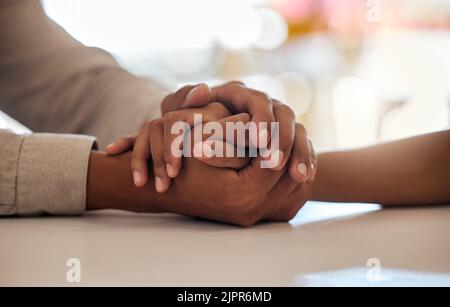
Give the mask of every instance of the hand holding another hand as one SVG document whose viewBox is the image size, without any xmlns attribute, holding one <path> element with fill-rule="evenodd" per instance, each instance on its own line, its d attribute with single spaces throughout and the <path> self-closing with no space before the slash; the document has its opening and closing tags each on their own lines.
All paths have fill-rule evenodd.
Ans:
<svg viewBox="0 0 450 307">
<path fill-rule="evenodd" d="M 136 186 L 142 186 L 147 183 L 148 178 L 147 169 L 147 160 L 152 158 L 155 177 L 155 187 L 158 192 L 165 192 L 170 184 L 170 178 L 176 178 L 181 168 L 181 159 L 173 155 L 171 148 L 176 135 L 172 134 L 171 129 L 176 122 L 186 122 L 190 127 L 194 127 L 194 115 L 202 115 L 204 123 L 215 121 L 220 123 L 225 128 L 226 122 L 242 122 L 247 125 L 249 119 L 257 125 L 264 122 L 269 125 L 275 122 L 279 124 L 279 147 L 276 153 L 278 162 L 277 166 L 270 168 L 276 171 L 282 169 L 289 162 L 289 171 L 293 179 L 301 183 L 313 179 L 316 173 L 317 161 L 313 147 L 302 124 L 295 122 L 295 115 L 291 109 L 278 101 L 272 99 L 265 94 L 245 87 L 241 82 L 231 82 L 221 86 L 210 89 L 207 85 L 187 86 L 177 92 L 166 97 L 162 104 L 163 117 L 145 124 L 138 135 L 122 138 L 107 147 L 106 152 L 111 155 L 117 155 L 133 148 L 133 157 L 132 168 Z M 245 159 L 226 159 L 214 158 L 212 159 L 203 159 L 205 163 L 220 167 L 241 167 Z M 270 142 L 271 132 L 258 130 L 256 134 L 246 135 L 246 145 L 258 146 L 259 140 L 263 138 Z"/>
<path fill-rule="evenodd" d="M 311 182 L 314 178 L 316 170 L 316 156 L 302 124 L 295 123 L 295 115 L 288 107 L 262 93 L 247 88 L 241 83 L 233 82 L 210 90 L 205 84 L 195 87 L 186 87 L 166 97 L 162 105 L 163 117 L 145 124 L 139 135 L 120 139 L 106 149 L 109 155 L 118 155 L 133 148 L 130 164 L 133 172 L 133 179 L 137 187 L 146 186 L 150 178 L 154 177 L 156 190 L 160 194 L 152 197 L 159 200 L 158 211 L 171 212 L 200 217 L 244 226 L 248 226 L 260 221 L 288 221 L 293 217 L 308 199 L 311 193 Z M 175 137 L 171 132 L 171 128 L 175 122 L 183 121 L 191 127 L 195 127 L 194 114 L 201 114 L 205 123 L 215 121 L 225 128 L 226 122 L 256 122 L 279 123 L 279 148 L 277 165 L 270 169 L 261 168 L 262 157 L 251 159 L 247 157 L 211 157 L 201 156 L 196 159 L 175 157 L 171 148 Z M 256 137 L 248 135 L 245 141 L 246 147 L 254 144 L 258 145 L 261 138 L 266 138 L 267 142 L 271 142 L 269 133 L 258 130 Z M 138 207 L 126 209 L 134 211 L 145 211 L 154 208 L 152 201 L 148 204 L 136 202 Z M 149 171 L 148 163 L 152 164 L 153 174 Z M 224 148 L 230 145 L 224 142 Z"/>
<path fill-rule="evenodd" d="M 260 168 L 259 159 L 255 159 L 248 167 L 239 171 L 228 168 L 212 167 L 194 158 L 187 158 L 180 173 L 165 193 L 157 193 L 149 184 L 142 188 L 137 188 L 132 182 L 132 174 L 129 170 L 131 162 L 131 152 L 112 157 L 100 152 L 93 152 L 90 158 L 87 199 L 87 210 L 115 209 L 143 213 L 174 213 L 217 221 L 247 227 L 262 221 L 275 221 L 286 222 L 293 218 L 311 195 L 311 182 L 300 184 L 294 181 L 284 170 L 276 171 Z"/>
</svg>

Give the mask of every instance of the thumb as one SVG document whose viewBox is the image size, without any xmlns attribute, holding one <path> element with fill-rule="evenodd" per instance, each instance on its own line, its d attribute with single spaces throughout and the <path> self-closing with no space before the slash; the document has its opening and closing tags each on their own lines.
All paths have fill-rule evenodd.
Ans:
<svg viewBox="0 0 450 307">
<path fill-rule="evenodd" d="M 206 84 L 200 84 L 192 89 L 188 94 L 185 101 L 183 105 L 183 108 L 187 108 L 200 107 L 204 106 L 210 103 L 212 95 L 211 96 L 211 91 L 208 85 Z"/>
<path fill-rule="evenodd" d="M 111 156 L 119 155 L 123 153 L 132 149 L 133 148 L 136 141 L 137 136 L 130 136 L 126 137 L 120 138 L 113 143 L 109 144 L 105 149 L 106 153 Z"/>
</svg>

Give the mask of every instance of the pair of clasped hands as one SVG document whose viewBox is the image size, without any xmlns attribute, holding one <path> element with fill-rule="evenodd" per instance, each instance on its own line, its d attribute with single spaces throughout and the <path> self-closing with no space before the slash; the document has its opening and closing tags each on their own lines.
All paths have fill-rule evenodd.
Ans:
<svg viewBox="0 0 450 307">
<path fill-rule="evenodd" d="M 310 197 L 312 185 L 317 169 L 317 157 L 303 125 L 295 122 L 295 114 L 289 107 L 261 92 L 248 88 L 242 82 L 231 82 L 224 85 L 211 88 L 204 84 L 193 86 L 187 86 L 168 96 L 161 102 L 162 117 L 146 123 L 137 135 L 121 138 L 106 147 L 106 151 L 109 156 L 119 156 L 131 150 L 131 171 L 135 186 L 140 189 L 155 189 L 158 195 L 165 195 L 159 203 L 157 212 L 170 212 L 248 227 L 262 221 L 286 222 L 292 219 Z M 279 123 L 279 146 L 266 157 L 223 157 L 207 155 L 187 157 L 178 157 L 172 152 L 171 147 L 175 137 L 171 130 L 174 123 L 182 121 L 194 127 L 194 114 L 202 114 L 203 124 L 213 121 L 220 123 L 225 128 L 227 122 Z M 277 155 L 277 164 L 271 168 L 262 168 L 260 162 L 266 159 L 271 159 L 273 154 Z M 212 144 L 203 138 L 201 143 L 194 144 L 193 148 L 200 146 L 204 152 L 211 151 Z M 259 130 L 258 139 L 271 137 L 266 131 Z M 235 146 L 224 141 L 224 150 L 230 146 Z M 246 144 L 252 143 L 251 136 L 247 136 Z"/>
</svg>

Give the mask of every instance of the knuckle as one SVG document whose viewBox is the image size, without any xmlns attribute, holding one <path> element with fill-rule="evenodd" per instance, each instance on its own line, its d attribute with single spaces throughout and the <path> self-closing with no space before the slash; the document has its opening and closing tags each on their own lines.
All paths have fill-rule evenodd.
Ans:
<svg viewBox="0 0 450 307">
<path fill-rule="evenodd" d="M 155 128 L 157 127 L 157 120 L 155 120 L 150 122 L 149 122 L 146 127 L 150 132 Z"/>
<path fill-rule="evenodd" d="M 260 217 L 261 219 L 261 214 L 258 212 L 252 211 L 254 212 L 249 212 L 248 214 L 244 215 L 244 219 L 248 224 L 250 226 L 255 225 L 258 221 L 259 223 Z"/>
<path fill-rule="evenodd" d="M 232 217 L 233 223 L 242 227 L 250 227 L 254 225 L 260 221 L 260 215 L 253 214 L 249 213 L 238 213 L 240 214 L 236 214 Z"/>
<path fill-rule="evenodd" d="M 295 140 L 296 133 L 295 129 L 292 128 L 288 126 L 287 127 L 281 126 L 278 130 L 277 132 L 279 133 L 279 142 L 281 147 L 285 146 L 290 147 L 294 144 Z"/>
<path fill-rule="evenodd" d="M 172 160 L 172 154 L 170 148 L 165 147 L 164 150 L 164 155 L 163 153 L 164 161 L 169 162 Z"/>
<path fill-rule="evenodd" d="M 299 133 L 299 132 L 305 134 L 307 134 L 307 131 L 305 126 L 301 123 L 296 123 L 296 132 Z"/>
<path fill-rule="evenodd" d="M 165 167 L 164 158 L 163 159 L 163 154 L 155 153 L 153 153 L 152 156 L 152 163 L 155 168 L 158 168 Z"/>
<path fill-rule="evenodd" d="M 177 121 L 179 117 L 179 112 L 175 111 L 171 111 L 171 112 L 166 113 L 163 118 L 164 123 L 169 123 Z"/>
<path fill-rule="evenodd" d="M 132 163 L 134 163 L 139 160 L 141 160 L 142 155 L 139 151 L 135 149 L 135 150 L 132 151 L 131 160 Z"/>
<path fill-rule="evenodd" d="M 116 144 L 118 143 L 122 143 L 127 142 L 132 138 L 128 137 L 122 137 L 118 138 L 115 142 Z"/>
<path fill-rule="evenodd" d="M 290 117 L 290 119 L 295 120 L 296 114 L 295 116 L 295 112 L 292 109 L 292 108 L 285 104 L 281 104 L 277 106 L 284 115 Z"/>
<path fill-rule="evenodd" d="M 289 206 L 289 208 L 287 209 L 285 209 L 277 214 L 277 220 L 281 221 L 282 222 L 288 222 L 295 218 L 297 215 L 301 207 L 297 205 L 292 205 L 294 206 Z"/>
<path fill-rule="evenodd" d="M 175 95 L 175 93 L 171 93 L 166 96 L 164 98 L 162 102 L 162 104 L 164 104 L 174 99 Z"/>
<path fill-rule="evenodd" d="M 165 165 L 162 159 L 155 159 L 154 157 L 153 162 L 153 167 L 156 169 L 160 169 L 165 167 Z"/>
<path fill-rule="evenodd" d="M 250 94 L 251 94 L 257 98 L 265 102 L 265 103 L 272 104 L 272 99 L 268 93 L 252 89 L 251 91 L 250 89 Z"/>
<path fill-rule="evenodd" d="M 148 129 L 152 132 L 158 131 L 156 130 L 162 125 L 163 121 L 162 119 L 159 119 L 149 122 L 148 127 Z"/>
<path fill-rule="evenodd" d="M 222 103 L 218 102 L 213 102 L 209 104 L 208 107 L 210 109 L 213 111 L 222 111 L 226 109 L 224 105 Z"/>
<path fill-rule="evenodd" d="M 136 157 L 132 157 L 131 164 L 131 169 L 134 170 L 140 170 L 142 166 L 142 160 Z"/>
<path fill-rule="evenodd" d="M 145 160 L 145 153 L 142 149 L 134 148 L 131 154 L 131 162 L 133 163 L 137 163 L 143 160 Z"/>
<path fill-rule="evenodd" d="M 224 85 L 225 86 L 231 86 L 246 87 L 246 85 L 243 81 L 239 80 L 233 80 L 229 82 Z"/>
<path fill-rule="evenodd" d="M 185 86 L 176 91 L 173 95 L 178 98 L 184 98 L 184 96 L 196 86 L 192 85 L 188 85 L 186 86 Z"/>
<path fill-rule="evenodd" d="M 237 118 L 239 122 L 247 123 L 251 121 L 251 117 L 250 114 L 246 113 L 243 113 L 239 114 L 238 118 Z"/>
<path fill-rule="evenodd" d="M 210 103 L 208 107 L 210 110 L 214 115 L 217 119 L 221 119 L 229 115 L 231 115 L 230 114 L 227 108 L 221 103 L 217 102 Z"/>
<path fill-rule="evenodd" d="M 161 124 L 164 126 L 169 126 L 175 123 L 180 121 L 184 121 L 183 115 L 187 114 L 184 112 L 186 111 L 173 111 L 166 113 L 162 119 L 161 120 Z"/>
<path fill-rule="evenodd" d="M 239 103 L 244 101 L 244 102 L 249 99 L 250 99 L 247 95 L 240 93 L 242 92 L 237 91 L 233 91 L 230 96 L 231 96 L 231 101 Z"/>
<path fill-rule="evenodd" d="M 132 142 L 131 138 L 123 137 L 118 139 L 115 141 L 116 149 L 117 147 L 121 148 L 121 149 L 130 147 L 130 146 Z"/>
<path fill-rule="evenodd" d="M 242 217 L 238 217 L 234 219 L 233 223 L 239 226 L 244 228 L 248 228 L 254 226 L 258 221 L 253 219 Z"/>
<path fill-rule="evenodd" d="M 140 131 L 140 134 L 142 134 L 149 130 L 150 126 L 150 123 L 152 122 L 144 122 L 146 123 L 142 124 Z"/>
<path fill-rule="evenodd" d="M 134 171 L 139 169 L 137 163 L 134 161 L 132 161 L 131 164 L 131 169 Z"/>
<path fill-rule="evenodd" d="M 294 206 L 286 212 L 284 217 L 286 222 L 287 222 L 295 218 L 296 217 L 298 213 L 300 208 L 298 206 Z"/>
</svg>

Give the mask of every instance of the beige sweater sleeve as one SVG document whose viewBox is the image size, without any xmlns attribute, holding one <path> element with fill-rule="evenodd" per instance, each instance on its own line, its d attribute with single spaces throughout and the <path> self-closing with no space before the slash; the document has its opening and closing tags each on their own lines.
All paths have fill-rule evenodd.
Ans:
<svg viewBox="0 0 450 307">
<path fill-rule="evenodd" d="M 87 171 L 90 153 L 94 144 L 94 138 L 74 135 L 55 135 L 39 134 L 19 135 L 6 130 L 0 130 L 0 215 L 37 215 L 41 214 L 64 215 L 75 215 L 83 213 L 85 209 Z"/>
<path fill-rule="evenodd" d="M 100 147 L 120 136 L 138 131 L 143 122 L 160 116 L 160 104 L 164 96 L 168 94 L 168 90 L 154 81 L 136 77 L 121 69 L 113 57 L 103 50 L 87 47 L 75 40 L 45 15 L 41 3 L 36 0 L 0 0 L 0 109 L 37 133 L 22 136 L 5 130 L 0 130 L 0 215 L 71 214 L 83 213 L 85 206 L 86 184 L 89 156 L 96 136 Z M 88 137 L 80 134 L 95 136 Z"/>
</svg>

